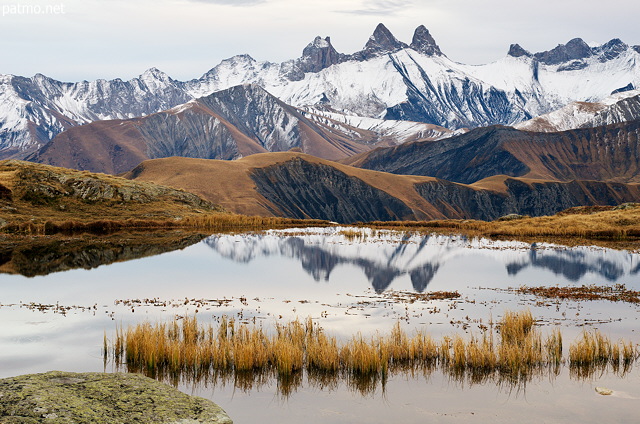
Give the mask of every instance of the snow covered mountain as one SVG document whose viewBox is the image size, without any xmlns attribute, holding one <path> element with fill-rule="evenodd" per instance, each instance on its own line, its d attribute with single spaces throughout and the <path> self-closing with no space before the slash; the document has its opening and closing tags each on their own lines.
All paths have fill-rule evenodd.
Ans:
<svg viewBox="0 0 640 424">
<path fill-rule="evenodd" d="M 257 153 L 286 151 L 294 149 L 322 158 L 336 160 L 345 158 L 380 146 L 384 147 L 406 141 L 441 139 L 454 133 L 445 128 L 429 124 L 404 121 L 386 121 L 369 118 L 361 118 L 350 125 L 347 118 L 339 114 L 323 115 L 297 109 L 282 102 L 257 85 L 245 84 L 220 91 L 161 112 L 138 118 L 111 120 L 102 120 L 68 129 L 37 151 L 26 156 L 27 160 L 69 168 L 108 173 L 119 173 L 129 171 L 146 159 L 176 156 L 210 159 L 232 160 Z"/>
<path fill-rule="evenodd" d="M 551 132 L 564 131 L 573 129 L 595 127 L 631 121 L 640 119 L 640 90 L 631 90 L 616 93 L 598 102 L 573 102 L 560 109 L 518 124 L 514 127 L 521 130 L 540 132 Z"/>
<path fill-rule="evenodd" d="M 155 68 L 129 81 L 120 80 L 67 83 L 54 80 L 39 74 L 31 78 L 0 74 L 0 157 L 21 157 L 45 144 L 64 129 L 98 120 L 131 118 L 161 111 L 233 86 L 250 83 L 259 85 L 286 103 L 296 107 L 312 107 L 353 116 L 383 119 L 408 120 L 440 125 L 452 129 L 499 124 L 511 125 L 562 107 L 574 101 L 597 102 L 619 89 L 640 87 L 640 46 L 629 46 L 617 39 L 596 47 L 590 47 L 578 38 L 549 51 L 532 54 L 517 45 L 512 45 L 506 57 L 488 65 L 472 66 L 454 62 L 442 52 L 425 26 L 418 27 L 410 45 L 398 40 L 380 23 L 361 51 L 349 55 L 337 53 L 329 38 L 318 37 L 305 47 L 301 58 L 281 63 L 259 62 L 247 55 L 236 56 L 223 61 L 200 78 L 184 82 L 175 80 Z"/>
</svg>

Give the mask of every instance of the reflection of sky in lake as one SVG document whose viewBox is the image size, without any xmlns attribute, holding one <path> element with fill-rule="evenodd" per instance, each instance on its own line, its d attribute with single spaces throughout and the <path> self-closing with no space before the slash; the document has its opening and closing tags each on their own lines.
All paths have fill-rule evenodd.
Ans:
<svg viewBox="0 0 640 424">
<path fill-rule="evenodd" d="M 397 233 L 360 230 L 361 236 L 349 239 L 336 228 L 316 230 L 282 231 L 240 235 L 216 235 L 185 249 L 127 262 L 114 263 L 89 270 L 80 269 L 31 278 L 14 275 L 0 275 L 0 305 L 0 316 L 0 377 L 55 369 L 74 371 L 102 370 L 101 346 L 104 332 L 110 337 L 117 324 L 125 325 L 147 319 L 154 320 L 180 313 L 196 313 L 192 302 L 185 306 L 179 299 L 231 299 L 228 305 L 199 307 L 198 318 L 206 322 L 222 314 L 241 314 L 246 318 L 256 317 L 267 326 L 277 320 L 311 316 L 332 334 L 348 336 L 356 332 L 387 331 L 399 318 L 407 329 L 424 328 L 436 335 L 463 331 L 450 325 L 450 321 L 497 318 L 507 309 L 531 308 L 534 315 L 561 326 L 568 337 L 579 334 L 581 324 L 594 324 L 614 337 L 625 336 L 637 342 L 638 306 L 608 302 L 582 302 L 538 303 L 533 299 L 491 289 L 539 285 L 626 284 L 628 288 L 640 289 L 640 262 L 638 254 L 592 247 L 568 248 L 548 245 L 534 246 L 516 242 L 495 242 L 457 237 L 404 237 Z M 419 291 L 458 290 L 466 300 L 405 303 L 385 302 L 384 291 Z M 246 403 L 257 402 L 272 411 L 273 393 L 234 394 L 232 389 L 217 389 L 215 401 L 227 401 L 227 408 L 242 416 Z M 342 417 L 349 416 L 343 405 L 346 399 L 359 405 L 356 409 L 364 411 L 371 407 L 371 400 L 358 399 L 356 395 L 339 391 L 330 395 L 321 394 L 329 411 L 334 406 Z M 95 307 L 92 311 L 70 310 L 66 316 L 20 308 L 20 302 Z M 159 307 L 114 305 L 114 300 L 156 298 L 173 302 L 176 306 Z M 409 399 L 418 384 L 394 381 L 388 390 L 406 391 Z M 304 410 L 303 400 L 321 396 L 306 388 L 293 403 Z M 286 415 L 286 406 L 279 405 L 274 417 Z M 430 386 L 423 393 L 437 397 L 438 390 Z M 458 397 L 460 390 L 448 388 L 448 397 Z M 558 393 L 553 385 L 543 384 L 547 393 Z M 575 382 L 563 381 L 558 387 L 577 387 Z M 435 417 L 423 411 L 408 417 Z M 493 401 L 508 402 L 505 397 L 496 396 Z M 349 422 L 343 418 L 326 422 Z M 637 372 L 631 381 L 638 383 Z"/>
</svg>

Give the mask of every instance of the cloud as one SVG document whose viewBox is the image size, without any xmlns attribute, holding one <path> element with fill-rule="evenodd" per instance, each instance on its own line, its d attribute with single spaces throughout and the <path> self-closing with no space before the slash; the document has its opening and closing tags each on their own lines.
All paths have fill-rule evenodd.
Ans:
<svg viewBox="0 0 640 424">
<path fill-rule="evenodd" d="M 268 0 L 185 0 L 191 2 L 202 3 L 222 5 L 241 6 L 250 6 L 258 4 L 264 3 Z"/>
<path fill-rule="evenodd" d="M 413 2 L 412 0 L 374 0 L 363 2 L 362 8 L 356 9 L 341 10 L 340 12 L 344 13 L 362 15 L 391 15 L 403 9 L 411 6 Z"/>
</svg>

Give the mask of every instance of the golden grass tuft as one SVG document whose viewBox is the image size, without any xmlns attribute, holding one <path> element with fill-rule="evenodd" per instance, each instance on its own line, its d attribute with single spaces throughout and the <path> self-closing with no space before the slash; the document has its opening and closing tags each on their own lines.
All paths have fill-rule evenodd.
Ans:
<svg viewBox="0 0 640 424">
<path fill-rule="evenodd" d="M 197 379 L 233 375 L 235 383 L 245 388 L 253 387 L 252 381 L 266 379 L 268 375 L 276 375 L 281 394 L 289 394 L 301 383 L 305 371 L 310 380 L 323 387 L 334 387 L 338 378 L 345 378 L 350 386 L 364 393 L 370 393 L 392 373 L 421 371 L 427 373 L 438 367 L 456 379 L 482 382 L 492 378 L 515 385 L 523 384 L 535 375 L 541 375 L 545 370 L 557 375 L 563 363 L 563 338 L 559 329 L 553 329 L 547 337 L 541 336 L 530 310 L 516 312 L 506 311 L 496 327 L 499 335 L 488 329 L 480 336 L 471 335 L 467 340 L 460 335 L 444 336 L 440 342 L 421 331 L 410 337 L 397 322 L 389 334 L 366 337 L 359 333 L 341 343 L 334 337 L 328 336 L 320 326 L 309 318 L 303 322 L 296 320 L 284 324 L 276 323 L 273 332 L 267 334 L 262 327 L 237 323 L 233 318 L 221 317 L 217 326 L 199 324 L 195 316 L 152 325 L 147 321 L 125 329 L 117 327 L 114 340 L 109 346 L 105 333 L 103 350 L 105 357 L 112 355 L 117 365 L 126 362 L 127 371 L 167 377 L 174 383 L 181 376 Z M 626 373 L 638 358 L 638 351 L 632 343 L 622 340 L 614 344 L 608 338 L 596 330 L 584 333 L 569 348 L 568 361 L 572 377 L 585 378 L 610 366 L 615 372 Z"/>
</svg>

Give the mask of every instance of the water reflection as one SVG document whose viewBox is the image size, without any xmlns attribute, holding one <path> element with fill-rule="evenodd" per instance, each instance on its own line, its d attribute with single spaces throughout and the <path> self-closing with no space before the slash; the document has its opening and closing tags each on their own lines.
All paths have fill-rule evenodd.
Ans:
<svg viewBox="0 0 640 424">
<path fill-rule="evenodd" d="M 447 236 L 437 235 L 425 236 L 359 229 L 354 237 L 353 230 L 335 228 L 293 233 L 284 231 L 275 231 L 258 234 L 242 235 L 214 235 L 203 241 L 223 257 L 241 263 L 249 263 L 256 258 L 279 256 L 299 261 L 303 269 L 316 281 L 328 281 L 333 271 L 340 265 L 349 265 L 361 269 L 375 291 L 381 294 L 400 276 L 408 275 L 416 292 L 424 292 L 446 263 L 464 264 L 465 258 L 479 253 L 503 266 L 509 277 L 517 276 L 527 269 L 534 269 L 550 271 L 568 282 L 577 282 L 590 274 L 614 283 L 626 276 L 638 274 L 640 270 L 637 255 L 623 251 L 590 247 L 569 248 L 549 245 L 528 244 L 519 242 L 502 242 L 483 239 L 471 239 L 461 236 Z"/>
<path fill-rule="evenodd" d="M 0 248 L 0 273 L 15 274 L 31 277 L 76 269 L 91 269 L 108 264 L 127 261 L 155 255 L 176 250 L 183 249 L 204 239 L 206 235 L 177 231 L 164 231 L 160 232 L 126 233 L 114 233 L 102 236 L 88 235 L 38 237 L 12 242 L 4 242 Z"/>
<path fill-rule="evenodd" d="M 613 282 L 617 281 L 625 274 L 624 265 L 605 258 L 598 255 L 588 255 L 584 250 L 574 249 L 554 249 L 550 255 L 548 249 L 540 253 L 534 245 L 531 249 L 527 258 L 520 262 L 507 263 L 506 268 L 509 275 L 516 275 L 525 268 L 532 267 L 551 270 L 554 274 L 564 276 L 568 281 L 577 282 L 588 273 L 593 273 L 601 276 L 608 281 Z M 629 270 L 630 275 L 638 272 L 638 264 L 634 269 Z"/>
<path fill-rule="evenodd" d="M 422 378 L 428 380 L 436 373 L 444 374 L 449 381 L 460 387 L 483 386 L 489 384 L 507 392 L 525 393 L 530 384 L 545 381 L 552 382 L 561 376 L 565 366 L 569 371 L 569 378 L 574 381 L 585 382 L 608 374 L 623 378 L 627 377 L 633 369 L 633 363 L 628 362 L 591 364 L 587 365 L 555 363 L 533 366 L 515 375 L 501 370 L 466 367 L 455 367 L 436 361 L 427 361 L 421 364 L 393 364 L 383 373 L 362 374 L 345 372 L 319 372 L 307 369 L 283 375 L 274 370 L 237 371 L 233 369 L 213 370 L 208 369 L 186 370 L 171 372 L 164 370 L 151 370 L 147 367 L 133 364 L 120 364 L 114 369 L 119 372 L 140 373 L 176 387 L 181 385 L 224 388 L 229 387 L 247 393 L 264 390 L 276 385 L 276 393 L 283 398 L 287 398 L 304 388 L 314 388 L 328 392 L 337 391 L 345 387 L 350 391 L 364 397 L 369 397 L 386 392 L 388 381 L 398 378 L 405 380 Z M 105 361 L 105 370 L 109 367 Z"/>
</svg>

